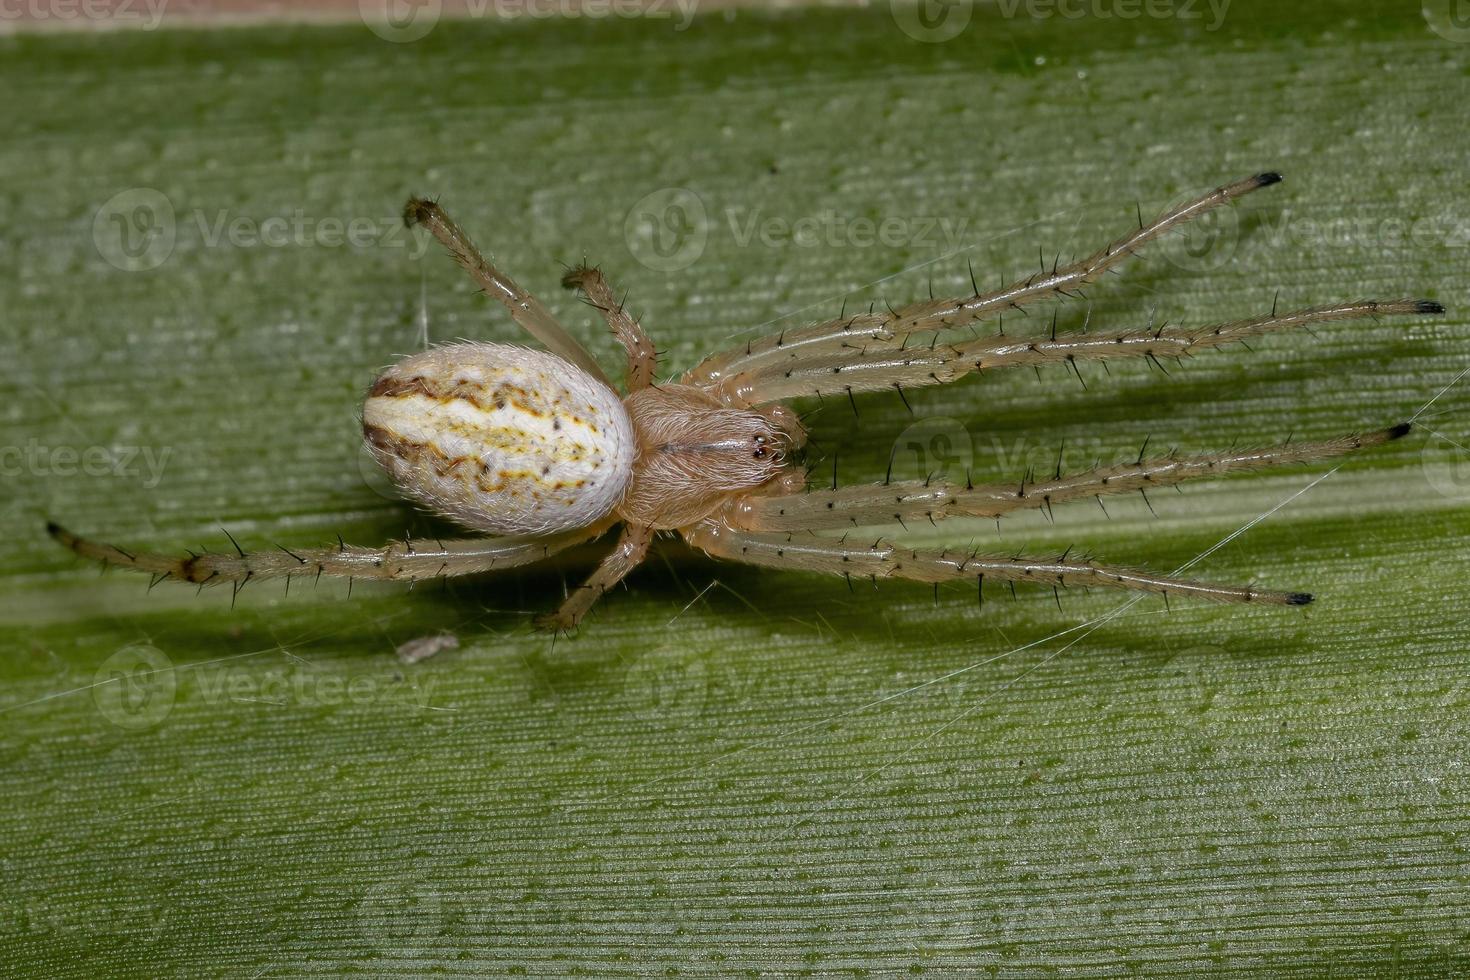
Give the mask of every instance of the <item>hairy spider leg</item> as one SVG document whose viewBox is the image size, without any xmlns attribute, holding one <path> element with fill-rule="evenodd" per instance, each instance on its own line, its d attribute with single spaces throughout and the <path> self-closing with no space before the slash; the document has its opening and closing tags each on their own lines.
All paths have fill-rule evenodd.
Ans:
<svg viewBox="0 0 1470 980">
<path fill-rule="evenodd" d="M 152 574 L 155 582 L 170 579 L 203 585 L 292 576 L 321 576 L 412 581 L 465 575 L 529 564 L 604 534 L 615 521 L 607 518 L 595 525 L 554 535 L 461 539 L 405 539 L 376 549 L 340 544 L 324 548 L 246 552 L 231 538 L 235 554 L 208 552 L 181 557 L 147 552 L 133 552 L 77 536 L 52 522 L 46 528 L 54 539 L 83 558 Z"/>
<path fill-rule="evenodd" d="M 436 202 L 414 197 L 405 206 L 404 219 L 408 226 L 422 225 L 449 250 L 452 256 L 476 281 L 485 293 L 504 305 L 515 322 L 554 353 L 573 363 L 611 388 L 609 379 L 586 348 L 564 329 L 534 295 L 523 289 L 481 255 L 467 234 L 454 223 Z"/>
<path fill-rule="evenodd" d="M 637 320 L 626 312 L 622 302 L 618 300 L 600 269 L 580 266 L 569 271 L 563 279 L 563 286 L 579 290 L 590 305 L 600 312 L 615 338 L 626 350 L 628 358 L 626 385 L 630 393 L 652 385 L 655 381 L 658 363 L 657 350 Z"/>
<path fill-rule="evenodd" d="M 1063 333 L 1040 339 L 989 337 L 952 344 L 921 345 L 904 349 L 883 343 L 855 344 L 844 350 L 769 364 L 730 379 L 727 389 L 740 401 L 754 406 L 796 397 L 892 390 L 951 383 L 973 372 L 990 369 L 1060 364 L 1080 373 L 1079 362 L 1143 357 L 1156 365 L 1163 358 L 1185 358 L 1193 353 L 1276 331 L 1323 322 L 1383 316 L 1441 314 L 1444 306 L 1431 300 L 1404 300 L 1391 302 L 1369 301 L 1339 304 L 1195 327 L 1164 325 L 1153 329 L 1087 333 Z"/>
<path fill-rule="evenodd" d="M 937 520 L 959 516 L 997 518 L 1017 510 L 1042 509 L 1077 500 L 1172 486 L 1189 481 L 1335 457 L 1404 437 L 1411 429 L 1410 422 L 1382 430 L 1317 442 L 1289 443 L 1261 449 L 1237 450 L 1191 456 L 1165 455 L 1078 473 L 1020 482 L 958 485 L 941 481 L 908 481 L 885 484 L 869 484 L 780 495 L 749 495 L 730 502 L 722 514 L 731 527 L 756 532 L 812 530 Z"/>
<path fill-rule="evenodd" d="M 1311 594 L 1215 585 L 1103 565 L 1087 560 L 1047 559 L 1016 556 L 990 556 L 968 551 L 936 551 L 905 548 L 880 539 L 870 544 L 856 544 L 806 533 L 768 534 L 740 531 L 710 520 L 685 531 L 686 541 L 712 556 L 767 567 L 823 572 L 852 577 L 892 578 L 930 583 L 974 579 L 981 589 L 985 580 L 1034 583 L 1056 587 L 1091 586 L 1140 591 L 1163 595 L 1182 595 L 1221 602 L 1303 606 L 1312 600 Z"/>
<path fill-rule="evenodd" d="M 537 617 L 536 625 L 541 629 L 564 633 L 574 628 L 601 597 L 643 561 L 654 538 L 655 531 L 648 526 L 627 524 L 624 528 L 615 547 L 603 560 L 585 583 L 573 590 L 556 612 Z"/>
<path fill-rule="evenodd" d="M 986 319 L 1054 295 L 1067 295 L 1095 281 L 1145 245 L 1181 225 L 1257 189 L 1281 181 L 1280 173 L 1266 172 L 1231 182 L 1163 213 L 1095 253 L 1065 266 L 1043 267 L 1034 274 L 988 293 L 976 289 L 971 297 L 919 301 L 898 308 L 852 316 L 780 332 L 708 357 L 684 375 L 684 383 L 715 385 L 730 398 L 735 396 L 728 383 L 736 376 L 778 362 L 805 357 L 808 350 L 825 355 L 863 341 L 898 342 L 912 333 L 947 329 Z"/>
</svg>

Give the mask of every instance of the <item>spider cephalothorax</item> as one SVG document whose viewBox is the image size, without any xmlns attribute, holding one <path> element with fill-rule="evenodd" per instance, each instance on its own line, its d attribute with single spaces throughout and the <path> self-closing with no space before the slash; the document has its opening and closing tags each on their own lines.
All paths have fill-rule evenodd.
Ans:
<svg viewBox="0 0 1470 980">
<path fill-rule="evenodd" d="M 1266 172 L 1228 184 L 1168 212 L 1083 260 L 1036 274 L 996 291 L 861 314 L 775 335 L 709 357 L 670 384 L 654 384 L 658 356 L 639 324 L 623 308 L 599 271 L 580 267 L 565 277 L 600 312 L 628 355 L 626 394 L 621 397 L 597 363 L 536 299 L 488 263 L 435 202 L 410 200 L 404 218 L 427 228 L 547 351 L 490 343 L 458 343 L 407 356 L 378 375 L 363 406 L 363 431 L 370 450 L 408 497 L 458 523 L 494 538 L 407 540 L 376 549 L 345 546 L 311 550 L 170 557 L 129 551 L 76 537 L 53 524 L 49 531 L 78 554 L 166 578 L 203 583 L 321 574 L 414 580 L 524 565 L 624 525 L 618 542 L 593 575 L 540 625 L 565 631 L 578 623 L 598 597 L 644 559 L 656 531 L 674 531 L 712 556 L 769 566 L 937 583 L 960 579 L 1113 587 L 1226 601 L 1302 605 L 1310 594 L 1207 584 L 1060 557 L 1051 559 L 903 548 L 880 539 L 825 536 L 817 532 L 958 516 L 1000 517 L 1010 512 L 1342 454 L 1404 436 L 1408 423 L 1340 439 L 1186 457 L 1175 454 L 1019 484 L 899 482 L 813 490 L 792 458 L 806 434 L 785 399 L 944 384 L 981 369 L 1126 357 L 1175 358 L 1285 328 L 1362 316 L 1443 313 L 1434 301 L 1354 302 L 1197 327 L 1170 326 L 1025 339 L 956 337 L 949 331 L 1091 283 L 1142 246 L 1193 217 L 1282 178 Z"/>
</svg>

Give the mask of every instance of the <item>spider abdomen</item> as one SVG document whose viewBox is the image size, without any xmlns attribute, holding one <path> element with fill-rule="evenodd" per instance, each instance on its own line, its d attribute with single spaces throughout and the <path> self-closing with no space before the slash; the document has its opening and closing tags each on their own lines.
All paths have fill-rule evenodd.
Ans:
<svg viewBox="0 0 1470 980">
<path fill-rule="evenodd" d="M 497 534 L 530 534 L 586 527 L 610 513 L 627 491 L 637 450 L 632 423 L 617 394 L 573 364 L 546 352 L 492 343 L 463 343 L 436 348 L 404 358 L 377 377 L 363 407 L 363 427 L 368 446 L 399 488 L 412 498 L 467 527 Z"/>
</svg>

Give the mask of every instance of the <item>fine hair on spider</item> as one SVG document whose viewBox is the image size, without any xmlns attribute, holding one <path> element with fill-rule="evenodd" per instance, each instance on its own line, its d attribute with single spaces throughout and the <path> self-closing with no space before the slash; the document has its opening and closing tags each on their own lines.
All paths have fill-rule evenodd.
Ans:
<svg viewBox="0 0 1470 980">
<path fill-rule="evenodd" d="M 324 575 L 413 581 L 525 566 L 622 526 L 616 543 L 590 577 L 537 625 L 553 631 L 571 631 L 600 597 L 643 561 L 657 532 L 673 532 L 712 557 L 770 567 L 932 583 L 996 581 L 1114 588 L 1227 602 L 1304 606 L 1310 593 L 1205 583 L 1077 559 L 911 549 L 864 530 L 869 526 L 962 516 L 998 518 L 1011 512 L 1333 457 L 1400 438 L 1410 423 L 1327 440 L 1185 456 L 1173 453 L 1049 478 L 992 484 L 919 481 L 809 489 L 806 470 L 794 459 L 807 434 L 787 400 L 945 384 L 987 369 L 1127 358 L 1177 358 L 1271 332 L 1336 320 L 1444 312 L 1431 300 L 1355 301 L 1193 327 L 1176 325 L 1023 338 L 957 336 L 957 329 L 1042 300 L 1074 294 L 1168 231 L 1281 178 L 1270 171 L 1237 180 L 1163 213 L 1079 261 L 1043 269 L 1000 289 L 858 314 L 769 336 L 711 355 L 669 383 L 657 384 L 658 352 L 597 268 L 575 267 L 563 280 L 598 311 L 627 355 L 625 390 L 621 395 L 588 351 L 529 293 L 488 262 L 436 202 L 410 199 L 404 220 L 426 229 L 544 350 L 490 342 L 455 343 L 406 356 L 383 371 L 369 387 L 361 414 L 366 445 L 406 496 L 477 534 L 473 537 L 395 541 L 378 549 L 350 546 L 253 552 L 209 553 L 176 557 L 132 551 L 82 538 L 52 523 L 48 532 L 80 556 L 186 583 L 242 585 L 259 578 Z"/>
</svg>

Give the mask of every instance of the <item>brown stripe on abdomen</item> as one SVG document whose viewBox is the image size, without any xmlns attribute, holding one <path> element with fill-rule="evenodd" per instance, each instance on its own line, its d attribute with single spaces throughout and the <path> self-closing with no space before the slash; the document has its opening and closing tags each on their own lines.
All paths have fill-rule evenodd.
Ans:
<svg viewBox="0 0 1470 980">
<path fill-rule="evenodd" d="M 464 456 L 452 457 L 444 453 L 437 445 L 403 438 L 379 426 L 364 424 L 364 438 L 381 459 L 395 459 L 412 466 L 425 465 L 438 476 L 445 477 L 461 464 L 470 463 L 482 471 L 486 468 L 478 456 Z"/>
<path fill-rule="evenodd" d="M 462 400 L 485 412 L 504 409 L 509 405 L 536 418 L 544 418 L 550 413 L 546 393 L 534 391 L 507 381 L 498 381 L 492 387 L 481 381 L 462 378 L 452 384 L 421 375 L 401 376 L 388 372 L 378 377 L 369 389 L 368 398 L 399 398 L 409 396 L 420 396 L 443 402 Z"/>
</svg>

